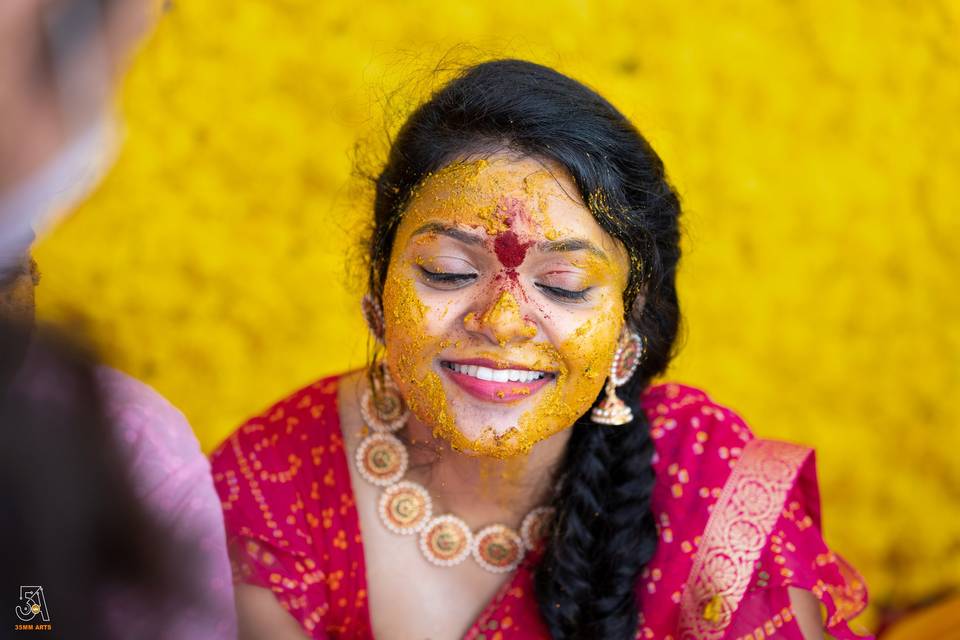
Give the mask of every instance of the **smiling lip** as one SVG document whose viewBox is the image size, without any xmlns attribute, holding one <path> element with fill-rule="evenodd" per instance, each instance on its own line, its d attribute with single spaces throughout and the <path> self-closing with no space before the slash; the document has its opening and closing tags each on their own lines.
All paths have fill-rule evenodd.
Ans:
<svg viewBox="0 0 960 640">
<path fill-rule="evenodd" d="M 441 368 L 450 379 L 468 393 L 481 400 L 492 402 L 510 402 L 529 397 L 555 378 L 555 374 L 549 371 L 535 370 L 519 365 L 504 366 L 504 364 L 485 359 L 454 360 L 441 360 Z"/>
</svg>

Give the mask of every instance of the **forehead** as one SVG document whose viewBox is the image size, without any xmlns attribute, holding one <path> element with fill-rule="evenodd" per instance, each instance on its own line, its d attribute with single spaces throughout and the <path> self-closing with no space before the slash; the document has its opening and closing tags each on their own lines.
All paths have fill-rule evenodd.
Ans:
<svg viewBox="0 0 960 640">
<path fill-rule="evenodd" d="M 550 240 L 576 235 L 606 245 L 614 243 L 598 224 L 585 204 L 574 182 L 565 169 L 557 163 L 544 159 L 497 154 L 486 158 L 454 162 L 424 180 L 413 193 L 401 224 L 401 231 L 413 229 L 427 222 L 436 222 L 482 229 L 491 236 L 511 229 L 516 232 L 545 237 Z"/>
</svg>

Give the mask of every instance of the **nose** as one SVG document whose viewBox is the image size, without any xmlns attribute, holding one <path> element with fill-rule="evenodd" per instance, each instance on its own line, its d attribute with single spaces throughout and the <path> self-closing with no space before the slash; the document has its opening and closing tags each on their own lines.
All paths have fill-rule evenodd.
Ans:
<svg viewBox="0 0 960 640">
<path fill-rule="evenodd" d="M 509 291 L 502 291 L 493 303 L 479 315 L 475 312 L 468 313 L 464 318 L 464 326 L 467 331 L 481 334 L 502 347 L 510 343 L 534 337 L 537 333 L 537 326 L 523 317 L 518 302 Z"/>
</svg>

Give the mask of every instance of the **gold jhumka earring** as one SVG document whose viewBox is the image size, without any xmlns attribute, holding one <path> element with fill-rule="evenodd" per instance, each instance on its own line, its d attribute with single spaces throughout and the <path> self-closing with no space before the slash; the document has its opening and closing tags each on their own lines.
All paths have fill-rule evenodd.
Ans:
<svg viewBox="0 0 960 640">
<path fill-rule="evenodd" d="M 594 423 L 605 425 L 618 426 L 630 423 L 633 419 L 633 413 L 629 406 L 617 396 L 616 389 L 628 382 L 638 367 L 644 355 L 644 343 L 642 337 L 636 333 L 625 330 L 621 337 L 611 365 L 611 369 L 605 386 L 606 396 L 591 412 L 591 418 Z"/>
</svg>

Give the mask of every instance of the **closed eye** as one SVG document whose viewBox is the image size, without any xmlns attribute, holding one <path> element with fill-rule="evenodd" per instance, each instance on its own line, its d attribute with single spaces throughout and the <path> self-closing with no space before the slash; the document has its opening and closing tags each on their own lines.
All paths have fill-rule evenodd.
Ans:
<svg viewBox="0 0 960 640">
<path fill-rule="evenodd" d="M 457 285 L 461 285 L 466 284 L 474 280 L 478 277 L 476 273 L 458 273 L 436 272 L 428 270 L 422 266 L 417 265 L 426 280 L 432 283 L 443 285 L 453 288 Z"/>
<path fill-rule="evenodd" d="M 573 302 L 586 301 L 588 293 L 592 287 L 588 287 L 581 290 L 570 290 L 537 283 L 536 286 L 549 295 L 562 301 L 575 301 Z"/>
</svg>

